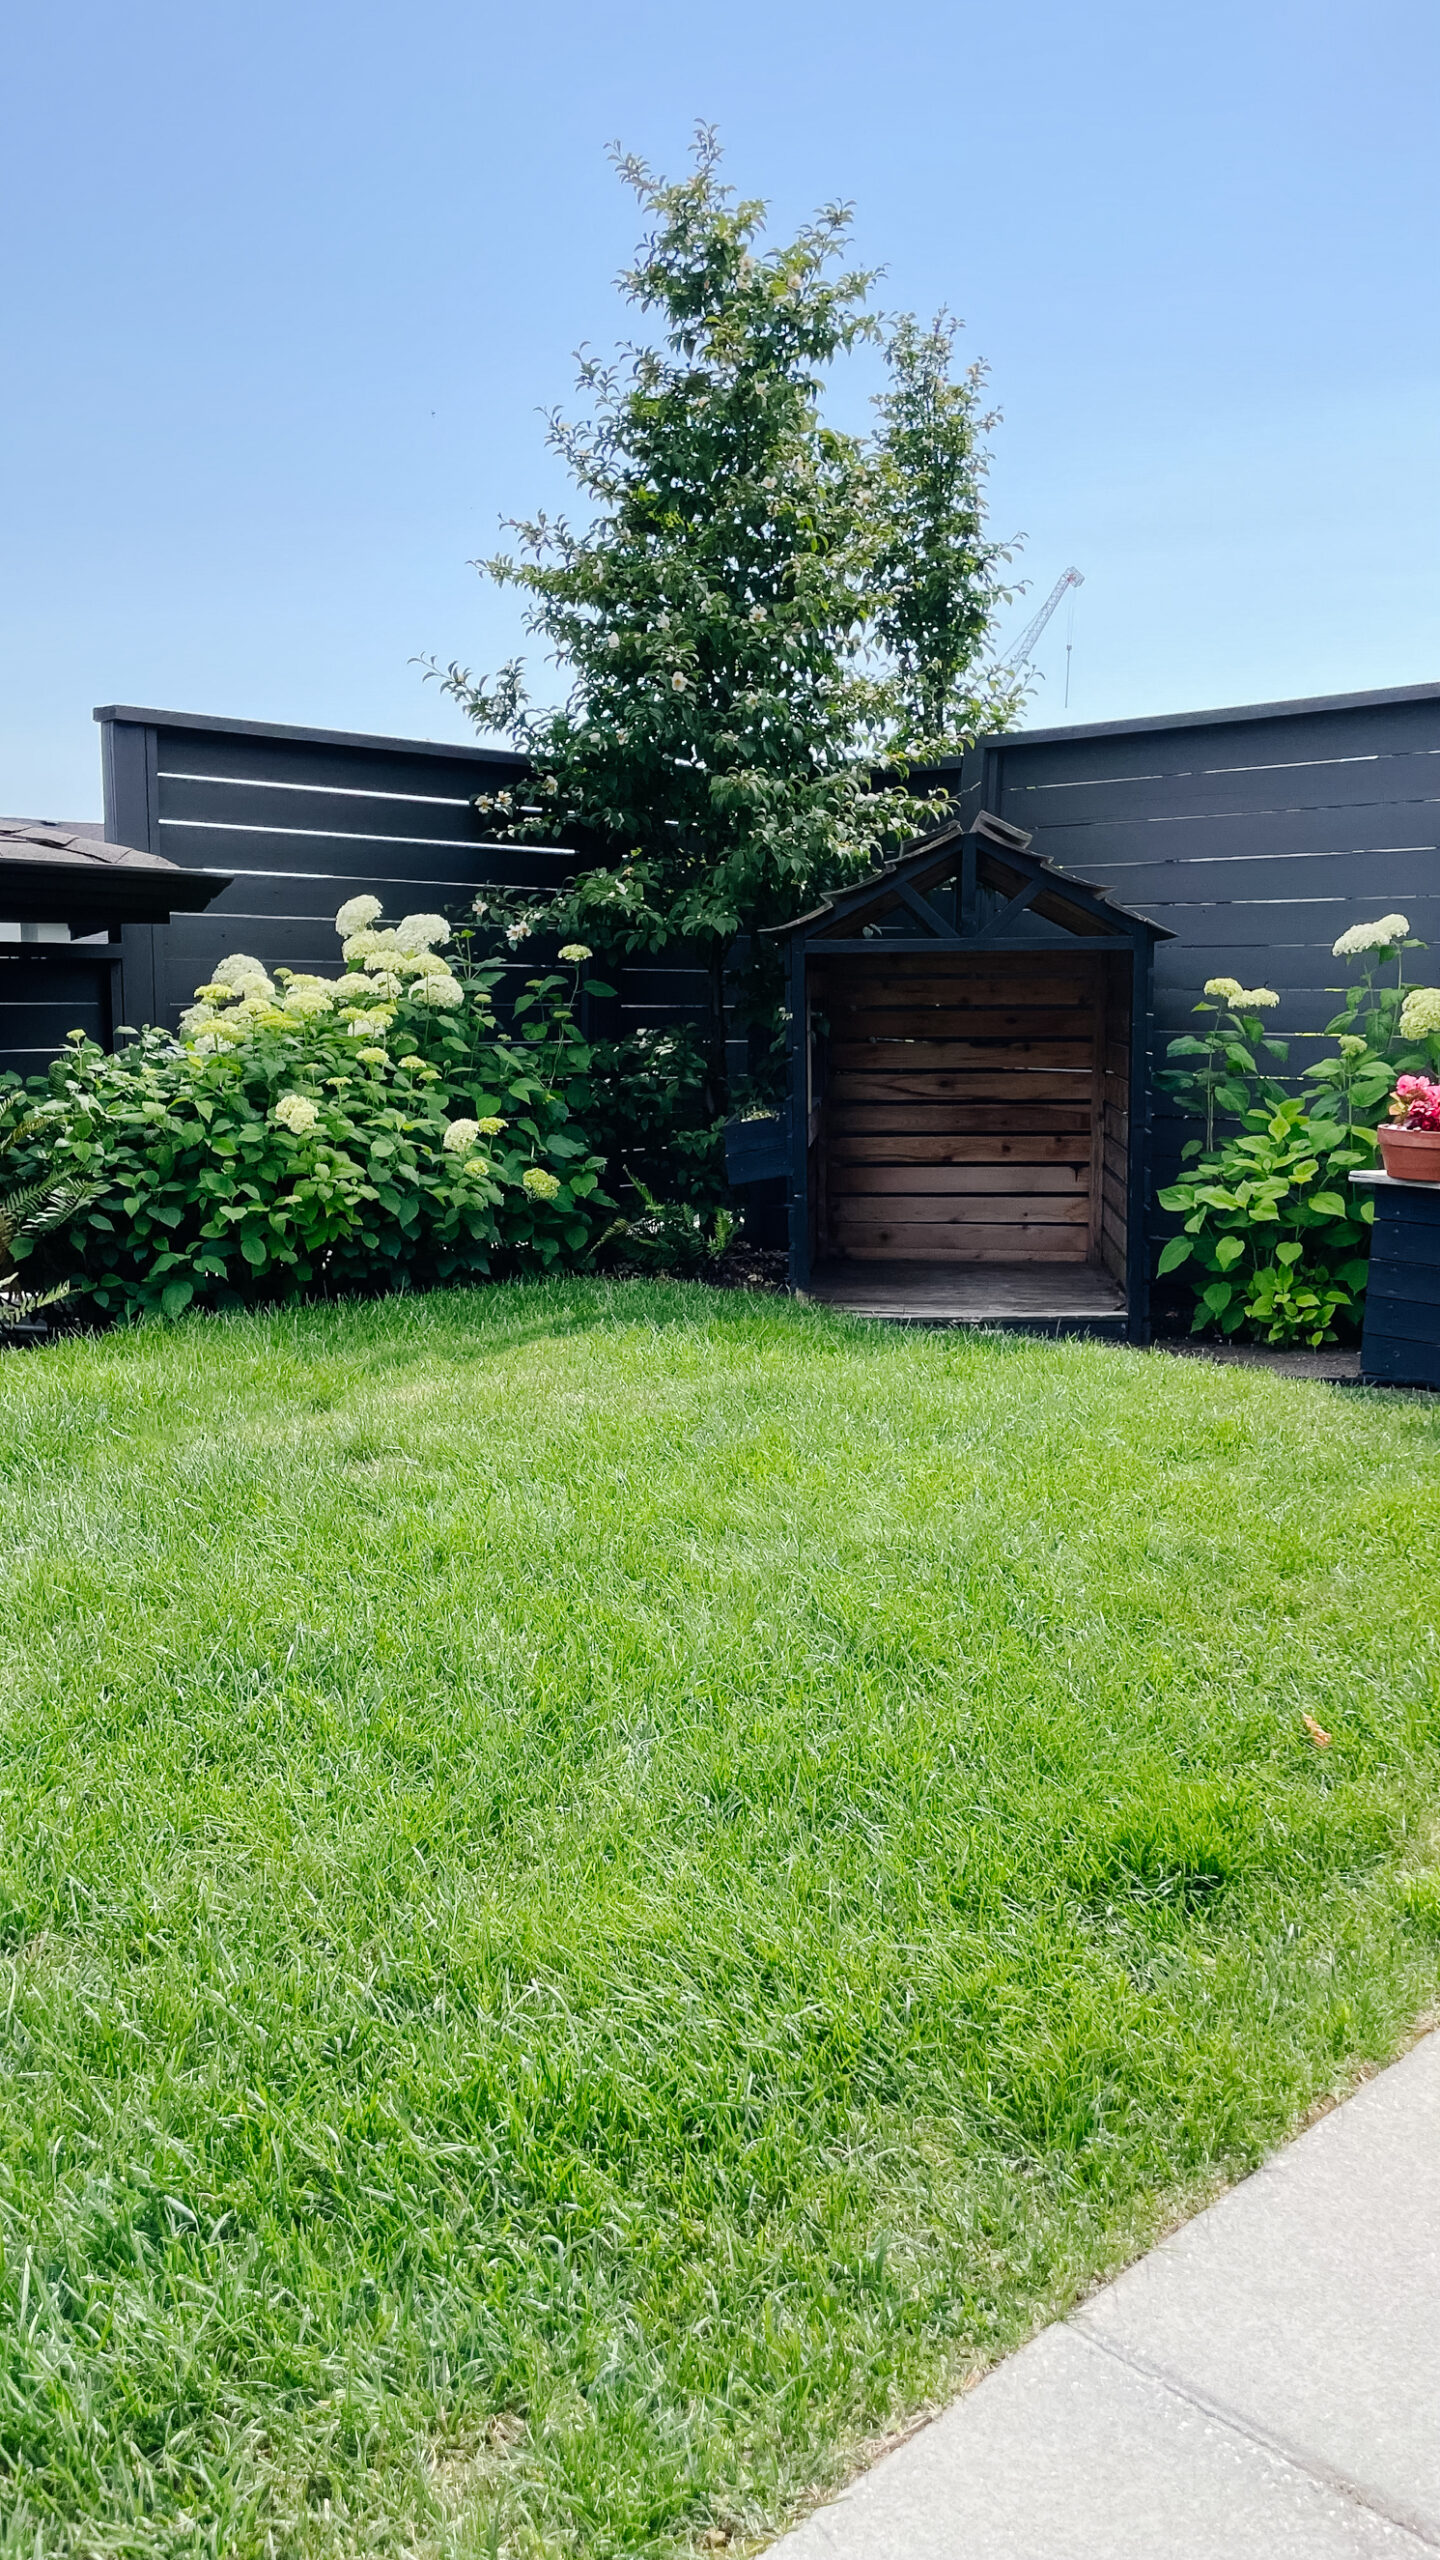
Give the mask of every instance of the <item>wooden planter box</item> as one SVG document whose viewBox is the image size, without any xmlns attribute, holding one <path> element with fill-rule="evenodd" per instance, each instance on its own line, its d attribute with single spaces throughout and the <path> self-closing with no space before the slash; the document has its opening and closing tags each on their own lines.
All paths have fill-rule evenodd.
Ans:
<svg viewBox="0 0 1440 2560">
<path fill-rule="evenodd" d="M 1440 1388 L 1440 1184 L 1405 1182 L 1380 1171 L 1352 1174 L 1351 1181 L 1374 1199 L 1375 1213 L 1361 1352 L 1361 1376 L 1378 1384 L 1417 1385 Z"/>
<path fill-rule="evenodd" d="M 786 1176 L 790 1168 L 791 1138 L 788 1115 L 777 1114 L 747 1119 L 734 1119 L 725 1124 L 726 1176 L 732 1186 L 741 1187 Z"/>
</svg>

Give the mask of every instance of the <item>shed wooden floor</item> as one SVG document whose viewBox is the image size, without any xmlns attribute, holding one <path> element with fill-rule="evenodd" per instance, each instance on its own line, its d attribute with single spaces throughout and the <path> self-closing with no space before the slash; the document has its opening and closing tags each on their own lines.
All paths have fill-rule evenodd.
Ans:
<svg viewBox="0 0 1440 2560">
<path fill-rule="evenodd" d="M 867 1259 L 825 1261 L 813 1272 L 807 1296 L 852 1312 L 896 1321 L 1011 1326 L 1026 1330 L 1083 1329 L 1121 1339 L 1126 1325 L 1126 1294 L 1104 1268 L 1090 1264 L 984 1264 Z"/>
</svg>

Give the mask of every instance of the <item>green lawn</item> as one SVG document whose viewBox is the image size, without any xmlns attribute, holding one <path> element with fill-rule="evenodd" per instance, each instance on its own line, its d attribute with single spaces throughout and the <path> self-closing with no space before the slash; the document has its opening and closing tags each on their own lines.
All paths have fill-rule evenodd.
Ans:
<svg viewBox="0 0 1440 2560">
<path fill-rule="evenodd" d="M 5 1495 L 0 2001 L 0 2551 L 10 2555 L 663 2554 L 757 2541 L 887 2427 L 1017 2341 L 1407 2035 L 1440 1974 L 1440 1731 L 1434 1603 L 1440 1407 L 1099 1347 L 919 1336 L 695 1289 L 560 1283 L 141 1332 L 0 1359 L 0 1467 Z"/>
</svg>

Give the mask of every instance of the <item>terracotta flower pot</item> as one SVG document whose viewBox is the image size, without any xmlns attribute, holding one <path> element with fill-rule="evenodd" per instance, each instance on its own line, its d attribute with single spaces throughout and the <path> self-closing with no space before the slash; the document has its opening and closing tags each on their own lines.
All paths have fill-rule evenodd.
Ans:
<svg viewBox="0 0 1440 2560">
<path fill-rule="evenodd" d="M 1385 1169 L 1392 1178 L 1406 1182 L 1440 1183 L 1440 1130 L 1412 1130 L 1383 1126 L 1376 1132 Z"/>
</svg>

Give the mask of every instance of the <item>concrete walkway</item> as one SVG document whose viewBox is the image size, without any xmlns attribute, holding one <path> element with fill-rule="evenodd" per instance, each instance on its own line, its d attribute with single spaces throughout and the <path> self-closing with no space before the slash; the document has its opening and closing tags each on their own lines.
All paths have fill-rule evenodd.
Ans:
<svg viewBox="0 0 1440 2560">
<path fill-rule="evenodd" d="M 1051 2327 L 774 2548 L 771 2560 L 1383 2560 L 1440 2551 L 1440 2034 L 1433 2035 L 1091 2300 L 1068 2321 Z"/>
</svg>

